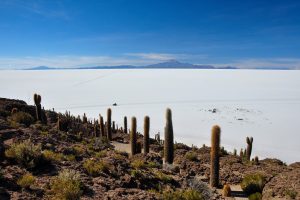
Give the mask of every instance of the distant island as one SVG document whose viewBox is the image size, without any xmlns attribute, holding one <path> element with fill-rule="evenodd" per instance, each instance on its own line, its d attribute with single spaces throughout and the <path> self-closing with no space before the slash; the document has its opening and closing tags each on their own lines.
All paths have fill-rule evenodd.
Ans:
<svg viewBox="0 0 300 200">
<path fill-rule="evenodd" d="M 27 68 L 23 70 L 49 70 L 68 69 L 237 69 L 239 68 L 229 66 L 223 67 L 217 67 L 210 65 L 198 65 L 187 63 L 183 63 L 176 60 L 170 60 L 165 62 L 154 64 L 142 66 L 127 65 L 107 66 L 100 66 L 80 67 L 70 67 L 66 68 L 56 67 L 40 66 L 31 68 Z"/>
<path fill-rule="evenodd" d="M 107 66 L 100 66 L 80 67 L 70 67 L 66 68 L 56 67 L 41 66 L 29 68 L 21 69 L 24 70 L 56 70 L 77 69 L 246 69 L 244 68 L 240 68 L 233 66 L 216 67 L 211 65 L 202 65 L 187 63 L 180 62 L 176 60 L 170 60 L 165 62 L 154 64 L 142 66 L 127 65 Z M 281 68 L 275 67 L 268 68 L 262 67 L 258 67 L 254 69 L 271 70 L 291 70 L 294 68 L 284 67 L 279 67 Z"/>
</svg>

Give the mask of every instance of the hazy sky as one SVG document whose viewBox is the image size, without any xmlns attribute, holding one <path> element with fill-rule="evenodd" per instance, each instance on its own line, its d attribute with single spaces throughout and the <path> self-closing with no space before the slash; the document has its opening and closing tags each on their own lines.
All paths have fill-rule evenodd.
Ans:
<svg viewBox="0 0 300 200">
<path fill-rule="evenodd" d="M 198 64 L 229 65 L 240 67 L 300 67 L 300 1 L 296 0 L 242 0 L 237 1 L 233 0 L 180 0 L 84 0 L 0 0 L 0 68 L 12 68 L 31 67 L 43 65 L 58 67 L 131 64 L 142 65 L 159 62 L 171 59 Z"/>
</svg>

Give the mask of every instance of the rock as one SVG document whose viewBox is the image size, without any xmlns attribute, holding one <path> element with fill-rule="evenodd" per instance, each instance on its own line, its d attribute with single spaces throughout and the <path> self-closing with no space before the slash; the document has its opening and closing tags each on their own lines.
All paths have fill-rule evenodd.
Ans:
<svg viewBox="0 0 300 200">
<path fill-rule="evenodd" d="M 283 172 L 279 174 L 270 180 L 265 186 L 263 190 L 263 199 L 269 199 L 274 198 L 274 199 L 278 198 L 283 199 L 283 198 L 288 199 L 300 199 L 300 168 L 296 167 L 297 168 L 292 168 L 291 170 Z"/>
</svg>

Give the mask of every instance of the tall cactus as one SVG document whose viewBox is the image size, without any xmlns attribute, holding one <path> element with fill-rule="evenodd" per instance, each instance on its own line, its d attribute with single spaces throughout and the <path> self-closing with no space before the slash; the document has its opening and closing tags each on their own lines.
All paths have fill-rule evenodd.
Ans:
<svg viewBox="0 0 300 200">
<path fill-rule="evenodd" d="M 241 147 L 240 153 L 240 157 L 243 158 L 244 154 L 243 153 L 243 149 Z"/>
<path fill-rule="evenodd" d="M 132 117 L 131 122 L 130 140 L 131 150 L 131 155 L 135 155 L 136 154 L 137 146 L 137 140 L 136 125 L 137 124 L 136 119 L 135 117 Z"/>
<path fill-rule="evenodd" d="M 107 111 L 107 138 L 110 142 L 112 140 L 112 136 L 111 121 L 111 117 L 112 113 L 111 108 L 108 108 Z"/>
<path fill-rule="evenodd" d="M 115 121 L 113 121 L 112 132 L 115 133 L 116 131 L 116 126 Z"/>
<path fill-rule="evenodd" d="M 164 137 L 165 135 L 164 148 L 164 157 L 165 163 L 173 164 L 174 154 L 174 146 L 173 142 L 174 138 L 173 133 L 172 116 L 171 109 L 167 108 L 166 113 L 166 121 L 165 132 Z"/>
<path fill-rule="evenodd" d="M 247 146 L 246 154 L 247 160 L 251 161 L 250 160 L 252 151 L 253 137 L 248 137 L 246 138 Z"/>
<path fill-rule="evenodd" d="M 125 115 L 124 120 L 124 133 L 127 133 L 127 117 Z"/>
<path fill-rule="evenodd" d="M 34 102 L 36 106 L 36 117 L 37 121 L 42 121 L 42 116 L 41 101 L 41 96 L 37 94 L 34 94 Z"/>
<path fill-rule="evenodd" d="M 60 131 L 61 130 L 61 126 L 60 117 L 58 114 L 57 119 L 57 131 Z"/>
<path fill-rule="evenodd" d="M 221 130 L 219 126 L 215 125 L 214 127 L 213 125 L 211 136 L 211 159 L 210 178 L 210 185 L 213 187 L 218 187 L 219 183 L 219 161 L 220 143 L 220 138 Z"/>
<path fill-rule="evenodd" d="M 99 116 L 100 120 L 99 118 L 100 122 L 100 137 L 104 137 L 105 135 L 104 121 L 102 116 L 100 114 Z"/>
<path fill-rule="evenodd" d="M 85 113 L 84 112 L 83 118 L 83 122 L 84 124 L 87 123 L 87 118 Z"/>
<path fill-rule="evenodd" d="M 143 140 L 144 146 L 144 154 L 150 153 L 149 152 L 149 142 L 150 144 L 149 135 L 150 124 L 150 120 L 149 116 L 145 116 L 144 119 L 144 142 Z"/>
</svg>

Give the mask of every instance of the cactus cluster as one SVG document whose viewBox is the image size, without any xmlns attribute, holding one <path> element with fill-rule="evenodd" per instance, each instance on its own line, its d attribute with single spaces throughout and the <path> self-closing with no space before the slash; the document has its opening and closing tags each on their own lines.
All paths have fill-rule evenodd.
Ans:
<svg viewBox="0 0 300 200">
<path fill-rule="evenodd" d="M 247 160 L 250 161 L 252 151 L 253 137 L 247 137 L 246 140 L 247 144 L 246 155 Z"/>
<path fill-rule="evenodd" d="M 210 152 L 211 157 L 211 161 L 210 176 L 210 183 L 211 187 L 218 187 L 219 183 L 219 162 L 220 144 L 220 138 L 221 130 L 219 126 L 215 125 L 214 127 L 213 125 L 211 136 L 211 154 Z"/>
<path fill-rule="evenodd" d="M 36 108 L 36 117 L 37 121 L 42 121 L 42 116 L 41 101 L 41 96 L 35 93 L 34 96 L 34 101 Z"/>
<path fill-rule="evenodd" d="M 173 133 L 172 116 L 171 109 L 168 108 L 166 111 L 166 121 L 165 132 L 164 149 L 164 159 L 165 163 L 171 164 L 173 163 L 174 155 L 174 144 L 173 139 L 174 141 Z"/>
</svg>

